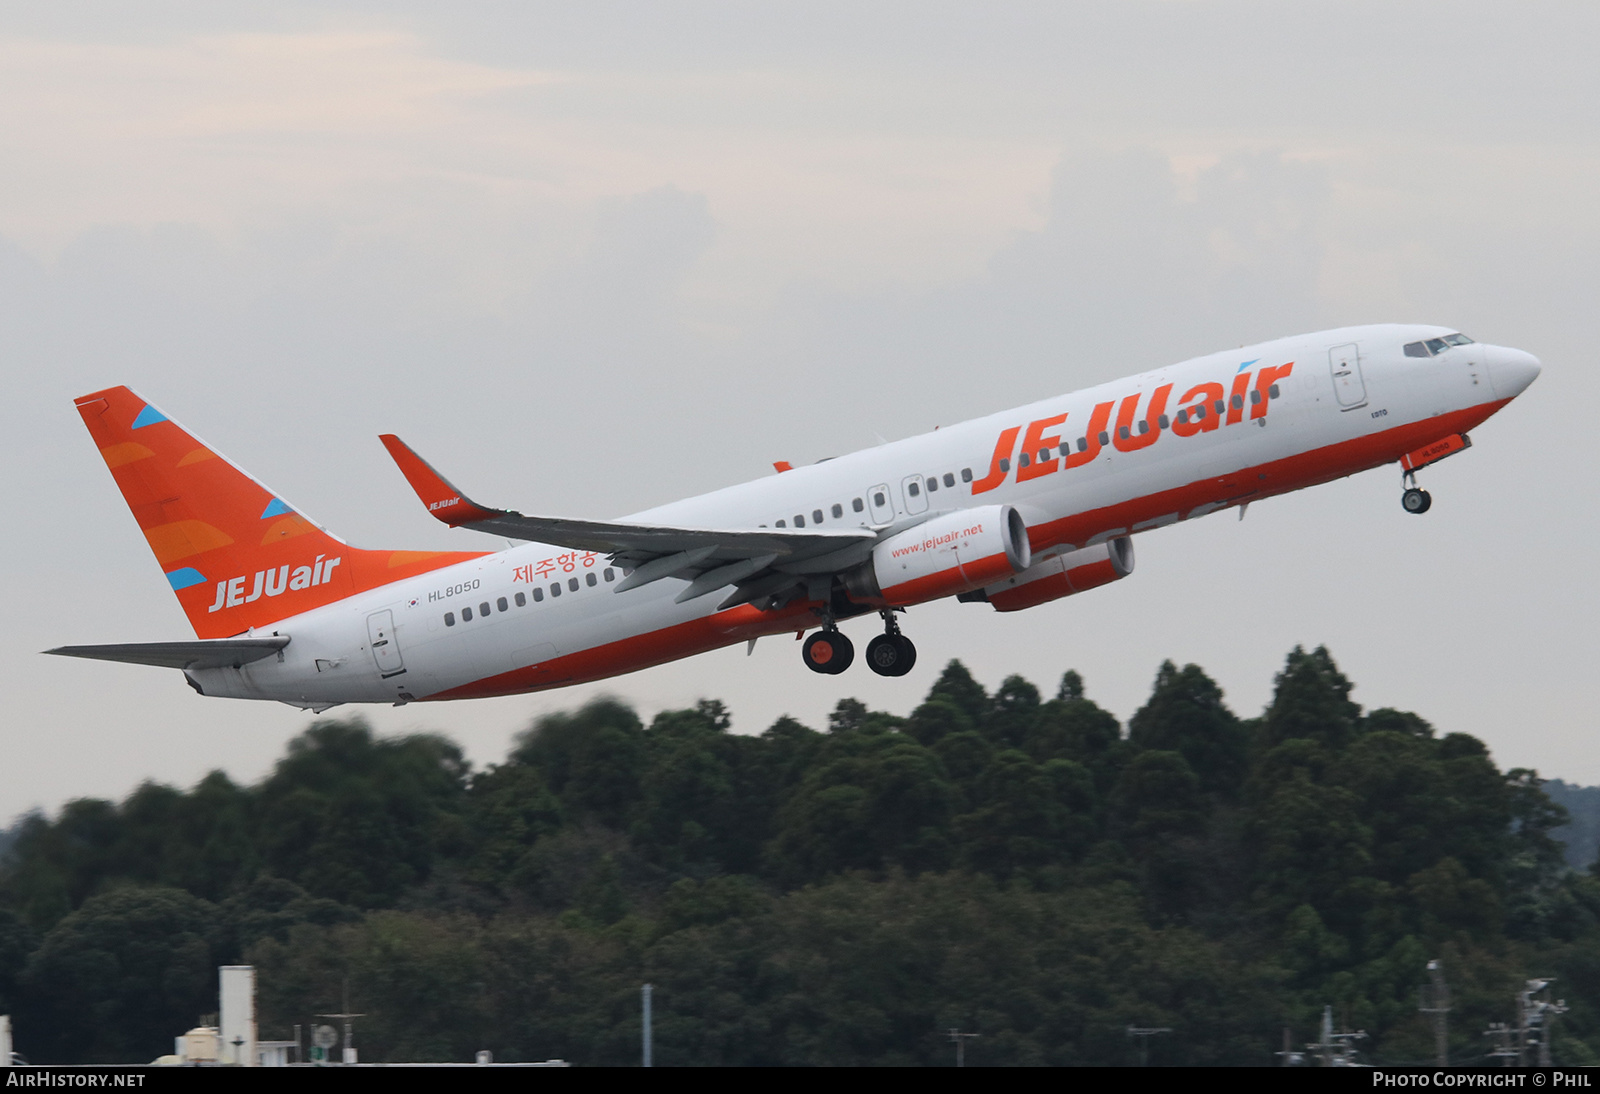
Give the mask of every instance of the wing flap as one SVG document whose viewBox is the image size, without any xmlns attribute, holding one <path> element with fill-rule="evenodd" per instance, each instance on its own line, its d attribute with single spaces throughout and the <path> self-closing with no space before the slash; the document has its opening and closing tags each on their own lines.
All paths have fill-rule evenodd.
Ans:
<svg viewBox="0 0 1600 1094">
<path fill-rule="evenodd" d="M 235 667 L 269 657 L 289 644 L 290 636 L 271 635 L 267 636 L 167 642 L 70 646 L 43 651 L 48 654 L 183 669 Z"/>
</svg>

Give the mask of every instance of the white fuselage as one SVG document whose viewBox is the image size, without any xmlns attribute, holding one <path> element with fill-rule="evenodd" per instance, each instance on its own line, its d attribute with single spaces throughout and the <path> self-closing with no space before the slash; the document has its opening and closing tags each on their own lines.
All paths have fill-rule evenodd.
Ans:
<svg viewBox="0 0 1600 1094">
<path fill-rule="evenodd" d="M 1396 461 L 1421 445 L 1477 425 L 1531 382 L 1527 354 L 1478 344 L 1458 345 L 1429 358 L 1404 355 L 1403 344 L 1445 335 L 1447 328 L 1389 325 L 1322 332 L 1210 355 L 634 514 L 626 521 L 720 530 L 786 526 L 866 528 L 889 534 L 951 511 L 1000 503 L 1014 506 L 1026 522 L 1035 560 Z M 616 594 L 622 572 L 602 556 L 531 543 L 362 593 L 257 630 L 292 636 L 281 654 L 240 667 L 189 672 L 204 694 L 278 700 L 315 708 L 349 702 L 390 702 L 514 693 L 603 678 L 765 634 L 800 631 L 823 622 L 815 604 L 765 611 L 748 604 L 719 612 L 717 595 L 675 603 L 686 581 L 672 578 Z M 1097 408 L 1109 403 L 1105 445 L 1087 434 Z M 1207 394 L 1184 395 L 1217 384 L 1226 408 L 1219 416 Z M 1061 442 L 1080 464 L 1062 467 Z M 1264 369 L 1278 369 L 1271 384 L 1258 383 Z M 384 626 L 386 642 L 375 651 L 374 638 Z"/>
</svg>

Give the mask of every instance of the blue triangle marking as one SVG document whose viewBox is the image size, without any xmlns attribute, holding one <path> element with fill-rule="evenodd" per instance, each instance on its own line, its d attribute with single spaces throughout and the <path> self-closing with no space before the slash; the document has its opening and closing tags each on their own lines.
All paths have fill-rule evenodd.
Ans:
<svg viewBox="0 0 1600 1094">
<path fill-rule="evenodd" d="M 293 510 L 275 496 L 268 504 L 262 513 L 260 519 L 265 519 L 270 517 L 294 512 Z"/>
<path fill-rule="evenodd" d="M 139 413 L 132 424 L 132 429 L 138 429 L 169 420 L 163 414 L 152 405 L 146 404 Z"/>
<path fill-rule="evenodd" d="M 199 571 L 191 567 L 187 567 L 169 572 L 166 575 L 174 592 L 199 584 L 204 584 L 207 580 Z"/>
<path fill-rule="evenodd" d="M 1242 363 L 1236 371 L 1236 372 L 1242 372 L 1250 366 L 1258 362 L 1261 359 L 1253 359 Z"/>
</svg>

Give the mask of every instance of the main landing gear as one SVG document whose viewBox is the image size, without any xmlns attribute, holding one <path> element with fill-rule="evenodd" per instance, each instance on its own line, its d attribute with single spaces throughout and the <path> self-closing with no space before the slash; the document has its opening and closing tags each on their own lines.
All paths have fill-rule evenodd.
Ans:
<svg viewBox="0 0 1600 1094">
<path fill-rule="evenodd" d="M 888 677 L 906 676 L 914 666 L 917 654 L 914 644 L 900 632 L 892 608 L 880 612 L 885 624 L 885 633 L 875 638 L 868 644 L 866 656 L 868 666 L 877 674 Z"/>
<path fill-rule="evenodd" d="M 1403 473 L 1403 484 L 1402 505 L 1406 512 L 1417 515 L 1425 513 L 1431 508 L 1432 499 L 1428 492 L 1417 487 L 1414 473 L 1408 471 Z"/>
<path fill-rule="evenodd" d="M 854 658 L 854 644 L 841 632 L 833 622 L 829 621 L 822 630 L 806 639 L 803 646 L 802 655 L 806 666 L 816 673 L 837 675 L 848 669 Z"/>
<path fill-rule="evenodd" d="M 885 633 L 876 637 L 867 645 L 866 658 L 869 667 L 877 674 L 889 677 L 900 677 L 910 672 L 916 661 L 916 649 L 912 642 L 901 633 L 895 620 L 893 610 L 885 610 L 881 613 L 885 624 Z M 820 630 L 805 640 L 802 650 L 803 662 L 814 672 L 833 675 L 843 673 L 854 661 L 854 646 L 831 619 Z"/>
</svg>

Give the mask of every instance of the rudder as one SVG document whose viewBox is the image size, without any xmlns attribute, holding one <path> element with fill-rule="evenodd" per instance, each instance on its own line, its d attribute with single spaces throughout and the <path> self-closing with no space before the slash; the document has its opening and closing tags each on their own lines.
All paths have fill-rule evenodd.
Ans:
<svg viewBox="0 0 1600 1094">
<path fill-rule="evenodd" d="M 215 638 L 235 635 L 397 580 L 480 556 L 484 552 L 422 552 L 355 549 L 293 510 L 266 487 L 203 444 L 130 389 L 116 386 L 75 400 L 79 412 L 198 637 Z"/>
</svg>

